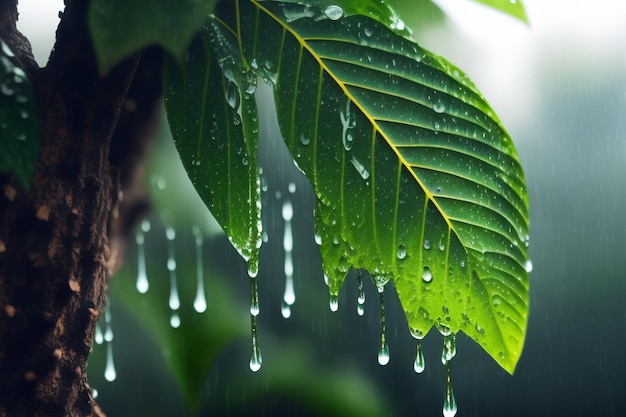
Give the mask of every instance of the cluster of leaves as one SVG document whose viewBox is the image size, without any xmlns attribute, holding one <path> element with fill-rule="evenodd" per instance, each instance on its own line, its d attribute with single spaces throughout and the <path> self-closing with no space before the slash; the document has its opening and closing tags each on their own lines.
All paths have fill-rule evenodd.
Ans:
<svg viewBox="0 0 626 417">
<path fill-rule="evenodd" d="M 467 76 L 443 58 L 420 47 L 398 15 L 383 2 L 371 0 L 314 1 L 310 4 L 252 0 L 158 2 L 93 0 L 88 19 L 101 72 L 106 72 L 123 58 L 155 43 L 169 53 L 164 65 L 164 91 L 168 119 L 181 159 L 196 189 L 241 255 L 248 261 L 250 275 L 256 275 L 261 236 L 259 175 L 257 163 L 258 123 L 255 96 L 258 79 L 273 85 L 280 129 L 295 161 L 311 182 L 319 201 L 316 211 L 316 228 L 329 292 L 336 296 L 350 268 L 366 269 L 379 287 L 393 280 L 414 337 L 421 338 L 435 325 L 443 334 L 463 331 L 484 348 L 503 368 L 512 373 L 522 351 L 528 311 L 528 200 L 521 165 L 512 141 L 492 109 Z M 482 1 L 525 20 L 520 2 Z M 16 172 L 21 179 L 27 178 L 32 166 L 14 165 L 2 158 L 0 170 Z M 3 74 L 17 74 L 3 45 Z"/>
</svg>

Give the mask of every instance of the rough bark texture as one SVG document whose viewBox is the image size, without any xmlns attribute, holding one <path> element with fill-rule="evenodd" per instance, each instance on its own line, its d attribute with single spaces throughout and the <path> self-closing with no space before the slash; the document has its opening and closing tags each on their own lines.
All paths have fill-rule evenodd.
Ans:
<svg viewBox="0 0 626 417">
<path fill-rule="evenodd" d="M 27 416 L 81 416 L 104 415 L 91 396 L 86 373 L 86 361 L 92 345 L 95 324 L 104 306 L 107 279 L 120 263 L 126 239 L 136 220 L 148 208 L 141 180 L 141 161 L 147 153 L 147 145 L 154 134 L 160 93 L 158 52 L 128 59 L 105 76 L 98 74 L 85 22 L 88 0 L 68 0 L 57 33 L 57 41 L 48 65 L 40 70 L 33 59 L 28 42 L 16 29 L 16 0 L 0 0 L 0 35 L 16 53 L 35 88 L 41 129 L 40 155 L 30 189 L 22 189 L 11 175 L 0 174 L 0 417 Z"/>
</svg>

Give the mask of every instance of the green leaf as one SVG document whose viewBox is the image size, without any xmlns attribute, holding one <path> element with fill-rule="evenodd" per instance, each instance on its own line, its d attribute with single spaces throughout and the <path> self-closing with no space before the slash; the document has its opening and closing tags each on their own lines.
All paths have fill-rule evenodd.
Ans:
<svg viewBox="0 0 626 417">
<path fill-rule="evenodd" d="M 260 182 L 257 170 L 258 123 L 253 94 L 256 87 L 256 75 L 241 58 L 235 34 L 228 31 L 219 21 L 211 19 L 191 43 L 182 69 L 171 59 L 166 60 L 164 75 L 165 100 L 169 125 L 183 164 L 194 186 L 234 246 L 247 261 L 250 275 L 255 276 L 258 269 L 258 252 L 261 244 L 260 193 Z"/>
<path fill-rule="evenodd" d="M 13 53 L 5 42 L 0 39 L 0 172 L 13 173 L 21 184 L 26 187 L 29 185 L 39 153 L 39 126 L 35 99 L 33 89 L 24 72 L 18 65 Z"/>
<path fill-rule="evenodd" d="M 523 5 L 521 0 L 473 0 L 476 2 L 484 4 L 493 8 L 500 11 L 510 15 L 522 21 L 523 22 L 528 23 L 527 16 Z"/>
<path fill-rule="evenodd" d="M 463 331 L 484 348 L 503 368 L 512 373 L 522 351 L 528 312 L 528 283 L 527 260 L 528 202 L 522 169 L 514 146 L 492 109 L 467 77 L 444 59 L 423 49 L 366 16 L 352 16 L 306 5 L 237 0 L 237 11 L 219 15 L 240 38 L 245 57 L 260 64 L 259 73 L 274 83 L 280 128 L 297 163 L 310 180 L 319 199 L 316 216 L 323 266 L 331 294 L 337 294 L 350 268 L 366 268 L 379 286 L 393 280 L 413 335 L 421 338 L 435 325 L 443 333 Z"/>
<path fill-rule="evenodd" d="M 177 58 L 182 57 L 191 39 L 206 20 L 216 4 L 216 0 L 95 0 L 90 3 L 88 15 L 88 22 L 100 72 L 105 73 L 123 59 L 149 46 L 158 45 Z"/>
</svg>

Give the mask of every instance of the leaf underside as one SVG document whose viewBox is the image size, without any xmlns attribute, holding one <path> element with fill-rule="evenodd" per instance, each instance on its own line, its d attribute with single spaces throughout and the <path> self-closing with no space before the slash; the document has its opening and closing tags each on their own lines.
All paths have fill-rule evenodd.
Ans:
<svg viewBox="0 0 626 417">
<path fill-rule="evenodd" d="M 337 294 L 350 268 L 365 268 L 379 286 L 393 279 L 413 336 L 423 338 L 434 324 L 442 333 L 463 331 L 484 348 L 503 368 L 512 373 L 522 351 L 528 312 L 528 274 L 525 268 L 527 261 L 528 203 L 522 169 L 513 143 L 486 101 L 466 76 L 444 59 L 425 50 L 371 18 L 300 4 L 240 0 L 218 9 L 205 30 L 215 41 L 212 52 L 218 61 L 240 62 L 239 91 L 249 90 L 250 72 L 273 84 L 280 128 L 294 159 L 311 182 L 319 201 L 316 211 L 316 228 L 321 240 L 323 267 L 331 294 Z M 211 134 L 194 131 L 183 140 L 202 145 L 211 141 Z M 256 170 L 240 166 L 250 191 L 256 183 Z M 249 149 L 256 146 L 256 130 L 251 128 L 252 135 L 243 134 L 243 142 Z M 229 90 L 217 87 L 210 93 L 229 103 Z M 227 231 L 231 239 L 247 237 L 249 248 L 257 238 L 253 233 L 237 235 Z M 256 124 L 255 114 L 243 111 L 241 121 Z M 218 156 L 204 155 L 201 166 L 208 165 Z M 229 137 L 221 135 L 219 142 L 229 147 Z M 248 191 L 250 207 L 258 196 Z M 251 157 L 248 164 L 256 167 L 255 158 Z M 205 96 L 204 107 L 212 101 Z M 190 71 L 190 79 L 200 75 Z"/>
</svg>

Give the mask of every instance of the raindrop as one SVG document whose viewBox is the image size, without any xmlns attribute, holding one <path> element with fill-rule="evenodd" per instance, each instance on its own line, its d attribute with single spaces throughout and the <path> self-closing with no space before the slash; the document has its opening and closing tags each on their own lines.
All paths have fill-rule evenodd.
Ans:
<svg viewBox="0 0 626 417">
<path fill-rule="evenodd" d="M 527 273 L 528 273 L 532 272 L 533 266 L 533 265 L 530 259 L 527 259 L 524 265 L 524 267 Z"/>
<path fill-rule="evenodd" d="M 361 269 L 357 270 L 358 291 L 357 304 L 357 313 L 360 317 L 364 315 L 364 313 L 365 293 L 363 285 L 363 274 Z"/>
<path fill-rule="evenodd" d="M 104 342 L 103 333 L 102 333 L 100 325 L 97 323 L 96 324 L 95 335 L 94 339 L 95 343 L 99 345 L 103 343 Z"/>
<path fill-rule="evenodd" d="M 457 412 L 457 407 L 452 388 L 451 379 L 450 362 L 446 362 L 446 393 L 444 401 L 443 410 L 443 417 L 454 417 Z"/>
<path fill-rule="evenodd" d="M 282 213 L 284 222 L 285 220 L 283 245 L 285 253 L 284 269 L 285 275 L 285 288 L 283 300 L 288 306 L 294 305 L 296 299 L 293 282 L 293 263 L 292 259 L 293 239 L 291 220 L 293 216 L 293 206 L 288 198 L 284 203 Z M 294 185 L 294 192 L 295 190 L 295 184 L 290 183 L 290 189 L 292 184 Z"/>
<path fill-rule="evenodd" d="M 145 248 L 145 233 L 150 230 L 150 223 L 146 218 L 142 223 L 140 229 L 137 231 L 136 240 L 138 251 L 138 271 L 136 283 L 136 288 L 139 293 L 144 294 L 148 291 L 149 287 L 149 283 L 146 271 Z"/>
<path fill-rule="evenodd" d="M 173 328 L 179 328 L 181 324 L 181 320 L 179 315 L 175 312 L 173 312 L 170 318 L 170 326 Z"/>
<path fill-rule="evenodd" d="M 401 243 L 398 247 L 397 254 L 397 258 L 401 260 L 405 258 L 407 254 L 406 250 L 406 246 L 402 244 Z"/>
<path fill-rule="evenodd" d="M 423 270 L 423 273 L 422 278 L 424 282 L 431 282 L 432 280 L 432 274 L 428 266 L 425 266 Z"/>
<path fill-rule="evenodd" d="M 115 381 L 117 376 L 113 359 L 112 343 L 109 342 L 107 345 L 107 350 L 106 363 L 104 375 L 106 381 L 111 382 Z"/>
<path fill-rule="evenodd" d="M 202 313 L 206 311 L 207 307 L 207 303 L 204 289 L 203 266 L 202 256 L 203 238 L 199 226 L 193 226 L 192 230 L 195 237 L 196 244 L 197 280 L 197 285 L 195 298 L 193 304 L 194 309 L 198 313 Z"/>
<path fill-rule="evenodd" d="M 329 306 L 331 311 L 333 312 L 337 312 L 338 310 L 338 295 L 335 295 L 331 294 L 330 297 Z"/>
<path fill-rule="evenodd" d="M 370 28 L 365 28 L 364 31 L 365 36 L 370 37 L 372 36 L 373 32 Z"/>
<path fill-rule="evenodd" d="M 417 373 L 421 373 L 424 371 L 425 367 L 425 362 L 421 344 L 422 343 L 418 342 L 417 345 L 416 357 L 414 363 L 414 371 Z"/>
<path fill-rule="evenodd" d="M 385 317 L 384 298 L 384 287 L 379 287 L 380 316 L 381 336 L 381 342 L 379 351 L 378 356 L 378 363 L 383 366 L 388 364 L 390 358 L 389 353 L 389 349 L 387 344 L 385 335 L 386 331 Z"/>
<path fill-rule="evenodd" d="M 288 189 L 289 193 L 294 194 L 296 191 L 296 184 L 294 182 L 290 182 L 288 186 Z"/>
<path fill-rule="evenodd" d="M 334 5 L 329 5 L 324 11 L 325 15 L 330 19 L 332 20 L 336 20 L 340 19 L 343 15 L 343 10 L 340 6 Z"/>
<path fill-rule="evenodd" d="M 180 306 L 180 301 L 177 288 L 176 267 L 176 262 L 174 256 L 174 241 L 176 233 L 174 229 L 170 227 L 166 227 L 166 233 L 168 250 L 168 254 L 167 267 L 170 272 L 170 283 L 169 306 L 172 311 L 178 310 Z"/>
<path fill-rule="evenodd" d="M 291 315 L 291 310 L 290 305 L 283 300 L 283 301 L 281 305 L 281 313 L 284 319 L 285 318 L 286 319 L 290 317 Z"/>
<path fill-rule="evenodd" d="M 301 134 L 300 139 L 300 143 L 301 141 L 302 145 L 308 145 L 310 143 L 310 139 L 303 134 Z"/>
<path fill-rule="evenodd" d="M 424 240 L 423 246 L 425 250 L 429 250 L 431 246 L 429 241 L 428 240 Z"/>
<path fill-rule="evenodd" d="M 433 110 L 437 113 L 443 113 L 445 110 L 445 105 L 441 102 L 439 101 L 433 104 Z"/>
<path fill-rule="evenodd" d="M 351 162 L 356 169 L 360 176 L 365 180 L 369 178 L 369 173 L 361 163 L 353 156 L 351 159 Z"/>
<path fill-rule="evenodd" d="M 262 358 L 258 340 L 257 329 L 256 316 L 252 314 L 251 319 L 251 325 L 252 347 L 252 351 L 251 358 L 249 364 L 250 369 L 253 373 L 259 371 L 262 365 Z"/>
</svg>

